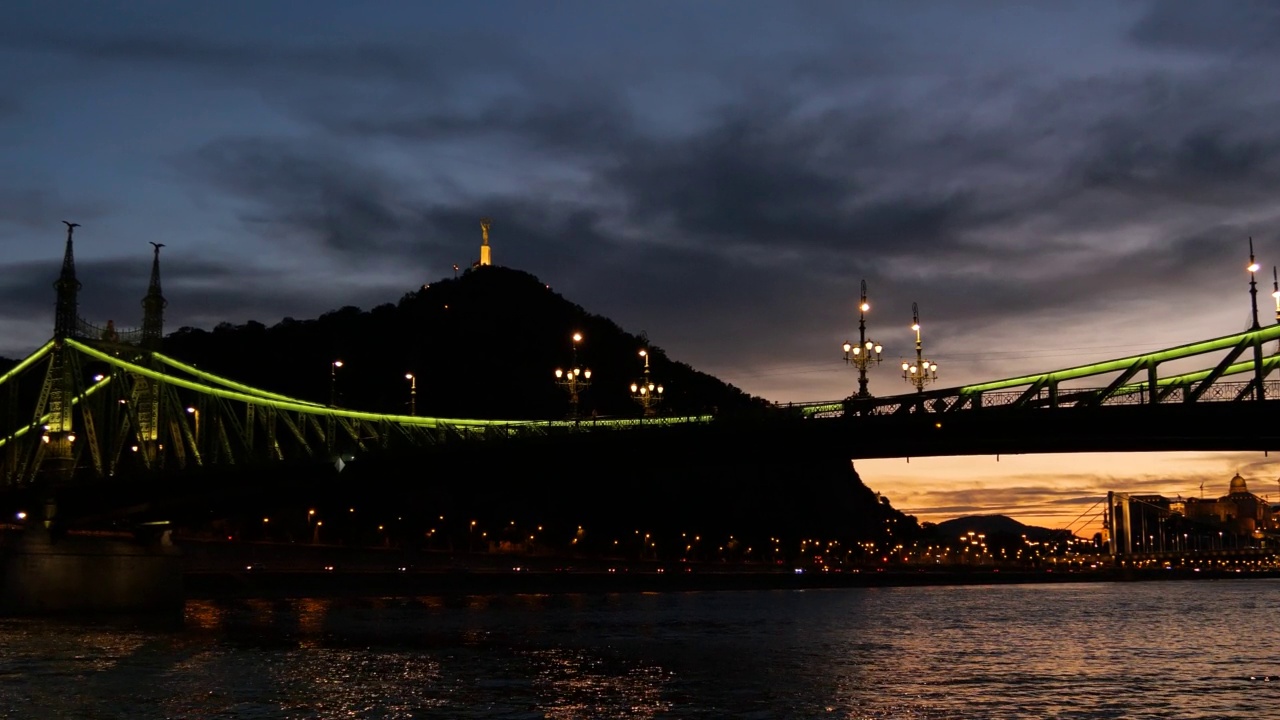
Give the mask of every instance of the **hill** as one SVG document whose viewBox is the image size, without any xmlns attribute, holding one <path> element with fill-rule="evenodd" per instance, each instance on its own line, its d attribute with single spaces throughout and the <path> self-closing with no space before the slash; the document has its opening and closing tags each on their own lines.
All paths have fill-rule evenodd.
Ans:
<svg viewBox="0 0 1280 720">
<path fill-rule="evenodd" d="M 573 359 L 571 336 L 576 331 L 585 335 L 578 352 L 579 364 L 592 370 L 591 387 L 582 395 L 581 415 L 640 416 L 641 408 L 631 399 L 629 385 L 642 374 L 641 347 L 650 352 L 652 377 L 665 385 L 663 413 L 670 414 L 762 412 L 768 403 L 668 356 L 663 349 L 566 300 L 533 275 L 513 269 L 489 266 L 472 269 L 458 278 L 436 282 L 404 295 L 397 304 L 384 304 L 367 311 L 348 306 L 308 321 L 286 318 L 270 328 L 255 320 L 239 325 L 224 322 L 210 331 L 184 327 L 165 338 L 165 352 L 204 369 L 267 389 L 325 403 L 334 389 L 340 406 L 377 412 L 408 413 L 409 389 L 406 372 L 417 376 L 417 414 L 444 417 L 537 419 L 565 417 L 569 411 L 568 394 L 554 382 L 553 370 L 569 366 Z M 341 360 L 344 366 L 331 376 L 331 362 Z"/>
<path fill-rule="evenodd" d="M 165 352 L 201 368 L 270 390 L 326 402 L 334 385 L 341 406 L 384 412 L 406 412 L 409 386 L 405 372 L 417 375 L 417 410 L 420 415 L 480 418 L 560 418 L 569 411 L 567 394 L 556 385 L 553 370 L 572 363 L 571 333 L 584 333 L 577 360 L 593 370 L 591 388 L 583 395 L 583 415 L 636 417 L 642 410 L 631 398 L 629 384 L 643 372 L 639 348 L 650 350 L 652 376 L 667 387 L 662 413 L 714 413 L 727 420 L 772 413 L 767 402 L 667 356 L 664 350 L 561 297 L 533 275 L 508 268 L 482 267 L 403 295 L 399 302 L 364 311 L 350 306 L 307 321 L 288 318 L 270 327 L 256 321 L 220 324 L 211 331 L 183 328 L 165 338 Z M 635 437 L 597 438 L 590 450 L 542 443 L 529 456 L 476 450 L 477 456 L 437 456 L 427 476 L 417 461 L 366 458 L 343 472 L 339 482 L 315 484 L 242 511 L 229 522 L 260 530 L 262 516 L 302 518 L 313 508 L 329 520 L 325 530 L 354 544 L 369 527 L 347 526 L 345 508 L 360 507 L 360 517 L 401 518 L 418 533 L 453 532 L 453 547 L 466 542 L 471 526 L 439 528 L 438 517 L 473 520 L 481 527 L 593 528 L 591 537 L 612 539 L 650 531 L 663 548 L 677 548 L 688 531 L 758 549 L 814 536 L 855 542 L 882 539 L 888 529 L 910 534 L 918 525 L 867 490 L 845 458 L 797 457 L 780 447 L 763 454 L 713 451 L 677 432 L 675 441 L 649 433 L 644 441 L 663 443 L 662 452 L 619 462 L 636 454 Z M 575 457 L 575 472 L 556 469 L 559 457 Z M 344 366 L 331 376 L 331 363 L 338 358 Z M 422 482 L 423 477 L 451 479 L 444 482 Z"/>
<path fill-rule="evenodd" d="M 937 523 L 935 527 L 940 537 L 951 538 L 970 532 L 985 534 L 989 538 L 998 536 L 1025 537 L 1032 541 L 1046 541 L 1062 531 L 1035 526 L 1028 526 L 1006 515 L 978 515 L 962 517 Z"/>
</svg>

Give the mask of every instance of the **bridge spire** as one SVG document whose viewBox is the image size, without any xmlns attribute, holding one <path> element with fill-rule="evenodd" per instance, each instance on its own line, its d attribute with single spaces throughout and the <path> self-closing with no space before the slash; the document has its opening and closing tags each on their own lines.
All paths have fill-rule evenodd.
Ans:
<svg viewBox="0 0 1280 720">
<path fill-rule="evenodd" d="M 148 291 L 142 302 L 144 313 L 142 329 L 142 344 L 144 348 L 154 351 L 160 350 L 163 337 L 163 315 L 167 302 L 161 292 L 159 253 L 164 244 L 152 242 L 154 254 L 149 286 Z"/>
<path fill-rule="evenodd" d="M 67 236 L 62 267 L 59 277 L 53 285 L 57 292 L 54 335 L 57 340 L 71 336 L 74 332 L 78 315 L 78 291 L 82 286 L 76 277 L 73 247 L 73 229 L 80 226 L 77 222 L 63 221 L 67 228 Z"/>
</svg>

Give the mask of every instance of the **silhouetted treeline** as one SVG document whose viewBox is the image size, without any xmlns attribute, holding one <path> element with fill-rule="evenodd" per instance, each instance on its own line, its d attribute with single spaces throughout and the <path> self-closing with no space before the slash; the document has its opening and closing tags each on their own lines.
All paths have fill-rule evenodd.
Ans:
<svg viewBox="0 0 1280 720">
<path fill-rule="evenodd" d="M 481 267 L 408 293 L 396 304 L 381 305 L 367 311 L 348 306 L 309 321 L 287 318 L 270 328 L 254 320 L 239 326 L 224 322 L 210 331 L 184 327 L 165 338 L 165 352 L 212 372 L 273 391 L 327 404 L 334 388 L 339 406 L 383 412 L 407 413 L 411 391 L 406 372 L 417 376 L 417 414 L 444 417 L 497 418 L 559 418 L 569 413 L 568 394 L 554 382 L 553 370 L 572 363 L 572 332 L 584 333 L 577 361 L 592 371 L 591 387 L 583 393 L 579 412 L 584 416 L 639 416 L 642 410 L 631 398 L 629 384 L 643 373 L 638 349 L 648 346 L 652 376 L 666 387 L 662 414 L 710 413 L 729 414 L 767 412 L 767 402 L 668 357 L 663 350 L 568 301 L 528 273 L 500 267 Z M 331 386 L 331 362 L 343 361 Z"/>
</svg>

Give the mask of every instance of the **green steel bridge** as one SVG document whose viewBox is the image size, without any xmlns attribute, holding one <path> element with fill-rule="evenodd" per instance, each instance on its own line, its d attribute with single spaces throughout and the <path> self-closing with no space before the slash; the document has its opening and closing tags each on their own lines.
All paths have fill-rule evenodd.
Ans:
<svg viewBox="0 0 1280 720">
<path fill-rule="evenodd" d="M 574 420 L 490 420 L 373 413 L 326 405 L 270 392 L 213 374 L 160 353 L 165 303 L 160 284 L 159 245 L 155 250 L 142 327 L 136 331 L 97 326 L 79 316 L 72 236 L 75 225 L 69 224 L 62 269 L 54 286 L 57 291 L 54 337 L 0 378 L 0 486 L 19 487 L 42 483 L 57 486 L 86 480 L 209 467 L 233 468 L 272 462 L 333 462 L 345 453 L 388 451 L 517 437 L 563 435 L 583 443 L 605 431 L 633 432 L 649 428 L 736 438 L 737 448 L 771 444 L 841 453 L 844 458 L 1110 450 L 1273 449 L 1280 440 L 1272 422 L 1280 396 L 1280 381 L 1269 379 L 1280 356 L 1263 352 L 1265 343 L 1280 339 L 1280 324 L 1119 359 L 983 383 L 877 398 L 857 395 L 840 401 L 786 405 L 762 420 L 737 424 L 710 416 Z M 1166 367 L 1214 359 L 1205 369 L 1164 373 Z"/>
</svg>

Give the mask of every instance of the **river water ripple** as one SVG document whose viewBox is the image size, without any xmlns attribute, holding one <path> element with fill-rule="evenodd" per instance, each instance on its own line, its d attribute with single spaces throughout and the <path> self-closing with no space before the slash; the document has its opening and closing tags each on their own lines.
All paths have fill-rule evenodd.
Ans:
<svg viewBox="0 0 1280 720">
<path fill-rule="evenodd" d="M 1280 718 L 1280 651 L 1275 636 L 1280 580 L 1244 580 L 778 591 L 336 600 L 189 602 L 183 628 L 156 629 L 143 624 L 0 620 L 0 718 L 554 718 Z"/>
</svg>

